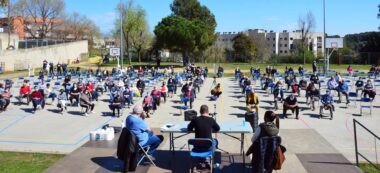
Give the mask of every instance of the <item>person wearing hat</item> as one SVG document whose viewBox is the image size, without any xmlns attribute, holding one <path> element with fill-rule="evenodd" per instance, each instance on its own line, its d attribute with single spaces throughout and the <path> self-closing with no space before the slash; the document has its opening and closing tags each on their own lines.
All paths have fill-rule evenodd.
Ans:
<svg viewBox="0 0 380 173">
<path fill-rule="evenodd" d="M 293 93 L 291 93 L 285 100 L 283 106 L 283 117 L 288 118 L 288 116 L 286 114 L 287 110 L 291 110 L 294 114 L 295 111 L 296 115 L 296 119 L 299 119 L 299 108 L 297 99 Z"/>
<path fill-rule="evenodd" d="M 61 109 L 60 112 L 63 112 L 64 108 L 67 112 L 67 96 L 65 90 L 66 89 L 60 89 L 59 94 L 57 96 L 58 102 L 57 107 Z"/>
<path fill-rule="evenodd" d="M 138 144 L 144 148 L 144 147 L 149 146 L 150 148 L 148 154 L 151 155 L 155 152 L 158 147 L 162 142 L 164 138 L 162 135 L 154 135 L 153 131 L 148 127 L 147 123 L 143 120 L 146 116 L 146 114 L 141 104 L 137 104 L 133 109 L 133 112 L 127 117 L 126 122 L 126 128 L 128 128 L 137 138 Z"/>
</svg>

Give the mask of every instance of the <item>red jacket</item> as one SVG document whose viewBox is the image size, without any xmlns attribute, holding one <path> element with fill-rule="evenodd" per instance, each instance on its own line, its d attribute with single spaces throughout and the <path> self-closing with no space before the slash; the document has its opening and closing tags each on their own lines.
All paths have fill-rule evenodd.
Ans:
<svg viewBox="0 0 380 173">
<path fill-rule="evenodd" d="M 30 86 L 28 85 L 24 86 L 23 85 L 20 89 L 20 93 L 21 95 L 30 94 L 31 92 Z"/>
<path fill-rule="evenodd" d="M 87 89 L 88 90 L 92 92 L 92 91 L 96 91 L 95 90 L 94 84 L 90 83 L 92 84 L 88 84 Z"/>
<path fill-rule="evenodd" d="M 31 98 L 34 99 L 39 99 L 39 100 L 43 99 L 43 94 L 42 96 L 41 92 L 37 91 L 33 91 L 31 95 Z"/>
</svg>

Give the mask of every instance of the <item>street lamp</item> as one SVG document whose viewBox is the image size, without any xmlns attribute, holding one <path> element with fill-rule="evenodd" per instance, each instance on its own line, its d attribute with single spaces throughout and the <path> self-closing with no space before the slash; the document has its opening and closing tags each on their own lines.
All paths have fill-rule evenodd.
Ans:
<svg viewBox="0 0 380 173">
<path fill-rule="evenodd" d="M 122 6 L 123 8 L 122 4 L 122 0 L 120 0 L 120 53 L 121 63 L 120 67 L 123 68 L 123 11 L 121 10 L 123 10 Z"/>
<path fill-rule="evenodd" d="M 330 60 L 326 59 L 329 57 L 327 57 L 326 44 L 326 18 L 325 11 L 326 13 L 325 6 L 325 0 L 323 0 L 323 27 L 324 25 L 323 33 L 324 31 L 323 41 L 324 47 L 323 45 L 324 49 L 324 54 L 323 52 L 324 56 L 325 63 L 325 67 L 324 71 L 326 75 L 327 74 L 328 62 Z"/>
</svg>

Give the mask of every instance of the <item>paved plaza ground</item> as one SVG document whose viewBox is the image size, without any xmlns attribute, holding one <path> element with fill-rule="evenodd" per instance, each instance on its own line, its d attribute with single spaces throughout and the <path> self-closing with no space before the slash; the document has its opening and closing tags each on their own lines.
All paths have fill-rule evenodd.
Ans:
<svg viewBox="0 0 380 173">
<path fill-rule="evenodd" d="M 333 170 L 348 172 L 356 172 L 349 163 L 355 161 L 354 149 L 353 120 L 355 118 L 374 132 L 380 135 L 379 119 L 380 101 L 377 97 L 375 101 L 372 115 L 359 116 L 359 101 L 356 106 L 350 104 L 348 109 L 344 103 L 336 104 L 336 112 L 333 120 L 325 119 L 317 119 L 318 111 L 311 111 L 305 103 L 304 91 L 300 91 L 302 96 L 298 98 L 301 107 L 300 120 L 295 120 L 293 115 L 287 119 L 280 119 L 280 134 L 284 145 L 288 150 L 286 154 L 287 159 L 282 172 L 336 172 Z M 35 114 L 31 114 L 31 106 L 10 104 L 8 111 L 0 113 L 0 150 L 9 151 L 17 151 L 59 153 L 69 154 L 84 144 L 89 140 L 89 132 L 108 124 L 112 126 L 120 126 L 130 109 L 124 110 L 123 116 L 119 118 L 112 117 L 106 101 L 109 96 L 105 94 L 96 102 L 95 113 L 87 117 L 82 116 L 80 107 L 69 107 L 67 112 L 62 115 L 57 112 L 56 104 L 46 106 L 44 110 L 38 110 Z M 214 104 L 216 104 L 217 122 L 243 122 L 245 109 L 245 99 L 236 81 L 232 78 L 220 78 L 216 81 L 222 84 L 223 94 L 217 101 L 209 101 L 209 93 L 211 89 L 213 80 L 209 77 L 201 89 L 194 104 L 194 109 L 198 111 L 202 104 L 209 105 L 210 111 L 214 113 Z M 160 106 L 151 118 L 146 120 L 151 127 L 158 130 L 164 123 L 185 120 L 178 107 L 182 105 L 179 101 L 179 97 L 176 95 Z M 369 135 L 359 128 L 358 133 L 359 149 L 374 162 L 377 153 L 375 149 L 374 138 Z M 273 97 L 260 89 L 258 82 L 255 87 L 260 99 L 260 109 L 259 114 L 261 123 L 265 111 L 274 109 L 272 103 Z M 217 136 L 220 142 L 220 148 L 232 153 L 239 153 L 240 143 L 236 140 L 220 134 Z M 194 136 L 191 134 L 176 141 L 176 151 L 187 151 L 187 139 Z M 169 150 L 169 141 L 165 140 L 160 147 L 161 152 Z M 250 144 L 250 134 L 245 139 L 245 150 Z M 115 154 L 115 150 L 103 152 L 103 156 Z M 94 167 L 82 172 L 94 172 L 99 169 Z M 14 88 L 12 92 L 16 94 L 19 88 Z M 156 168 L 149 168 L 150 172 L 155 172 Z M 282 109 L 275 111 L 281 115 Z M 88 162 L 96 163 L 89 160 Z M 70 171 L 60 170 L 64 172 Z"/>
</svg>

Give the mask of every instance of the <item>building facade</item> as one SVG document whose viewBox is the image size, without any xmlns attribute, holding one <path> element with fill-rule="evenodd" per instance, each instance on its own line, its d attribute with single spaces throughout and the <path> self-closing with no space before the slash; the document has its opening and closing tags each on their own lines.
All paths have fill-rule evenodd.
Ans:
<svg viewBox="0 0 380 173">
<path fill-rule="evenodd" d="M 272 55 L 284 56 L 288 56 L 295 52 L 297 47 L 297 43 L 300 43 L 302 38 L 302 33 L 299 31 L 287 32 L 289 31 L 277 32 L 269 31 L 261 29 L 250 29 L 244 32 L 241 32 L 249 36 L 255 40 L 265 40 L 263 44 L 265 44 L 269 48 Z M 324 38 L 324 33 L 320 32 L 312 32 L 307 39 L 308 45 L 308 50 L 312 51 L 316 57 L 324 54 L 324 46 L 323 42 Z M 228 49 L 232 49 L 233 42 L 233 38 L 240 32 L 219 32 L 217 35 L 216 47 L 223 47 Z"/>
</svg>

